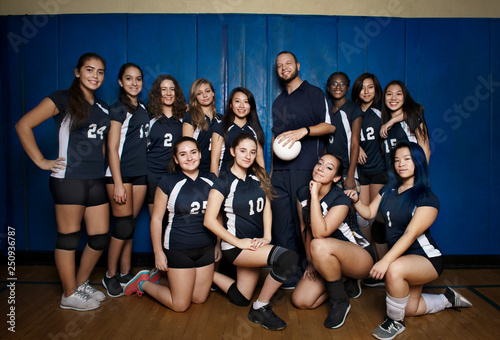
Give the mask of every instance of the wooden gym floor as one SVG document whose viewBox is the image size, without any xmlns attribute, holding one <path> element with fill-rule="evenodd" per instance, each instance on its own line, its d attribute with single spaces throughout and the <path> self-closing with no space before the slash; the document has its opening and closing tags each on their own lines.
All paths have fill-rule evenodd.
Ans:
<svg viewBox="0 0 500 340">
<path fill-rule="evenodd" d="M 186 313 L 174 313 L 146 295 L 115 298 L 108 297 L 99 309 L 86 312 L 64 310 L 59 307 L 61 288 L 55 266 L 16 266 L 15 290 L 8 286 L 12 281 L 7 280 L 7 266 L 0 266 L 3 275 L 0 279 L 0 322 L 0 339 L 260 339 L 372 339 L 371 331 L 382 322 L 385 315 L 385 292 L 383 288 L 363 288 L 362 295 L 357 299 L 351 299 L 351 310 L 343 327 L 334 330 L 326 329 L 323 324 L 328 308 L 326 303 L 315 310 L 302 311 L 293 307 L 290 301 L 291 291 L 279 290 L 272 301 L 275 312 L 287 322 L 287 329 L 277 332 L 267 330 L 247 320 L 248 307 L 233 306 L 221 292 L 212 292 L 204 305 L 192 305 Z M 474 304 L 470 309 L 446 310 L 436 314 L 405 319 L 407 330 L 396 339 L 500 339 L 500 269 L 446 269 L 439 279 L 429 284 L 426 291 L 432 293 L 442 292 L 445 286 L 452 286 Z M 89 281 L 99 290 L 105 291 L 100 282 L 105 272 L 105 268 L 97 267 Z M 11 306 L 15 306 L 15 333 L 10 332 L 8 321 L 13 319 L 8 314 Z M 146 268 L 133 268 L 137 270 Z"/>
</svg>

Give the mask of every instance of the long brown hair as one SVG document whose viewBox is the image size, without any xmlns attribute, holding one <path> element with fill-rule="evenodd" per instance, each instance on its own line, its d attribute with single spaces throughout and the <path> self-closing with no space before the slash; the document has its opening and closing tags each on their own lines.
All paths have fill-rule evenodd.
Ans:
<svg viewBox="0 0 500 340">
<path fill-rule="evenodd" d="M 214 94 L 213 100 L 210 106 L 213 117 L 214 118 L 216 114 L 216 100 L 214 88 L 211 82 L 203 78 L 201 78 L 194 81 L 190 89 L 189 98 L 189 108 L 191 116 L 193 126 L 202 130 L 208 130 L 209 126 L 205 118 L 205 115 L 197 99 L 197 95 L 200 87 L 204 84 L 209 85 L 211 89 Z"/>
<path fill-rule="evenodd" d="M 175 172 L 182 171 L 182 169 L 179 164 L 176 163 L 174 158 L 178 156 L 177 155 L 178 149 L 180 144 L 184 142 L 191 142 L 195 144 L 197 149 L 201 153 L 199 145 L 196 139 L 186 136 L 182 136 L 175 141 L 172 148 L 172 156 L 169 163 L 168 168 L 168 172 L 171 173 Z"/>
<path fill-rule="evenodd" d="M 255 160 L 249 169 L 256 175 L 260 182 L 260 185 L 265 194 L 267 198 L 271 200 L 277 196 L 272 186 L 270 178 L 266 170 L 260 166 L 256 160 Z M 231 147 L 234 151 L 239 144 L 242 140 L 248 139 L 252 141 L 257 145 L 257 141 L 255 137 L 251 133 L 247 132 L 242 132 L 235 137 L 231 144 Z M 233 160 L 234 163 L 234 157 Z"/>
<path fill-rule="evenodd" d="M 137 108 L 137 106 L 133 105 L 124 88 L 124 87 L 120 86 L 120 93 L 119 100 L 126 106 L 129 113 L 134 114 Z M 118 76 L 118 80 L 120 80 L 123 82 L 122 78 L 126 70 L 130 67 L 136 68 L 140 72 L 141 76 L 141 78 L 144 78 L 142 69 L 136 64 L 132 63 L 127 63 L 122 65 L 119 71 Z"/>
<path fill-rule="evenodd" d="M 69 94 L 69 101 L 67 110 L 66 110 L 71 123 L 70 128 L 72 130 L 80 128 L 85 120 L 89 118 L 91 107 L 85 97 L 81 87 L 80 78 L 75 76 L 69 89 L 67 90 Z M 79 73 L 85 62 L 91 59 L 95 59 L 100 60 L 103 64 L 105 70 L 106 66 L 106 62 L 102 57 L 95 53 L 90 52 L 82 55 L 79 59 L 75 68 Z"/>
<path fill-rule="evenodd" d="M 179 121 L 183 118 L 186 110 L 186 104 L 184 95 L 182 89 L 177 81 L 173 76 L 169 75 L 160 75 L 155 80 L 149 93 L 149 99 L 147 109 L 151 115 L 153 117 L 158 119 L 164 116 L 162 109 L 162 105 L 161 84 L 163 80 L 171 80 L 175 87 L 175 97 L 172 109 L 172 113 L 174 118 Z"/>
</svg>

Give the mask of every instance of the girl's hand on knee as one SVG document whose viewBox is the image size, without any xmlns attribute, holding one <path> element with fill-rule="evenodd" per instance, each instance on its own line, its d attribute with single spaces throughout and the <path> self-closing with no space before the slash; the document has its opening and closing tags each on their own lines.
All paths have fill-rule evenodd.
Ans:
<svg viewBox="0 0 500 340">
<path fill-rule="evenodd" d="M 255 250 L 264 246 L 265 245 L 270 243 L 270 240 L 263 238 L 254 238 L 252 241 L 253 247 Z"/>
<path fill-rule="evenodd" d="M 303 277 L 306 278 L 311 281 L 316 281 L 317 275 L 316 271 L 314 267 L 311 263 L 309 263 L 304 273 Z"/>
<path fill-rule="evenodd" d="M 253 239 L 245 238 L 241 239 L 240 238 L 236 245 L 235 246 L 243 250 L 255 250 L 254 246 L 253 245 Z"/>
<path fill-rule="evenodd" d="M 383 279 L 388 269 L 389 265 L 390 264 L 382 260 L 381 260 L 376 263 L 375 264 L 370 271 L 370 276 L 375 279 L 379 280 Z"/>
</svg>

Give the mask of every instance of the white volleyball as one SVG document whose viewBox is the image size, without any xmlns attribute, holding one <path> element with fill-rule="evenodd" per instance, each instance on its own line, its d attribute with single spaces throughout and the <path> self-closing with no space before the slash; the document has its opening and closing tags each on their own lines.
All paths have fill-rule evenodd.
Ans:
<svg viewBox="0 0 500 340">
<path fill-rule="evenodd" d="M 282 160 L 289 161 L 295 159 L 299 154 L 301 150 L 301 145 L 300 141 L 296 141 L 291 148 L 289 148 L 290 144 L 287 144 L 284 148 L 281 144 L 285 142 L 282 139 L 280 144 L 276 138 L 273 144 L 273 150 L 276 156 Z"/>
</svg>

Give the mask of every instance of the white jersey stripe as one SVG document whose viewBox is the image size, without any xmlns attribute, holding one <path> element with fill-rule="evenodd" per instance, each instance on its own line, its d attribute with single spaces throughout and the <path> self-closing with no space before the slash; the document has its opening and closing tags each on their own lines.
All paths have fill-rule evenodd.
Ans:
<svg viewBox="0 0 500 340">
<path fill-rule="evenodd" d="M 59 158 L 65 158 L 65 162 L 67 166 L 69 160 L 68 157 L 68 152 L 70 132 L 70 120 L 69 115 L 66 115 L 61 124 L 59 131 Z M 65 166 L 64 168 L 60 170 L 56 173 L 57 172 L 51 172 L 51 177 L 60 178 L 65 178 L 66 168 Z"/>
<path fill-rule="evenodd" d="M 238 183 L 238 179 L 235 179 L 231 184 L 229 193 L 225 201 L 225 208 L 227 219 L 227 230 L 231 235 L 236 236 L 236 216 L 233 210 L 233 203 L 236 187 Z M 223 240 L 222 239 L 221 246 L 221 250 L 227 250 L 232 249 L 236 246 L 230 244 Z"/>
<path fill-rule="evenodd" d="M 185 183 L 186 183 L 187 179 L 183 179 L 176 184 L 172 190 L 168 198 L 167 207 L 167 212 L 169 212 L 168 223 L 165 231 L 164 240 L 164 248 L 169 249 L 170 234 L 172 230 L 172 225 L 175 214 L 175 203 L 180 191 Z"/>
</svg>

